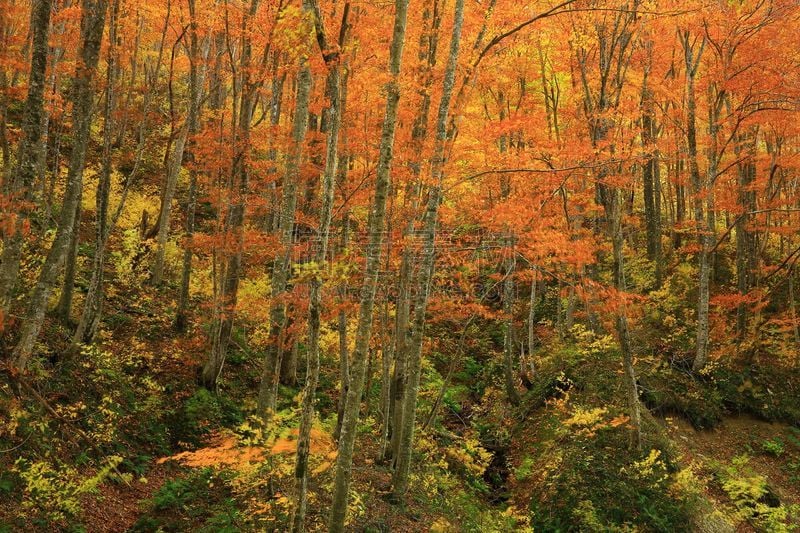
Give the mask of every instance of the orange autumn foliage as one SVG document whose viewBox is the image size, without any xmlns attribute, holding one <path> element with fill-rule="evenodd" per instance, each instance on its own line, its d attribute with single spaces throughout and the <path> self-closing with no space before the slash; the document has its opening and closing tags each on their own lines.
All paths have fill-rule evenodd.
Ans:
<svg viewBox="0 0 800 533">
<path fill-rule="evenodd" d="M 198 468 L 207 467 L 221 467 L 239 470 L 260 463 L 268 456 L 291 454 L 296 454 L 297 445 L 296 438 L 298 433 L 298 429 L 293 429 L 288 437 L 277 438 L 271 447 L 251 446 L 253 445 L 241 446 L 236 435 L 230 434 L 217 434 L 209 439 L 209 445 L 194 451 L 186 451 L 167 457 L 163 457 L 157 460 L 158 465 L 169 461 L 175 461 L 187 466 Z M 311 443 L 310 448 L 313 455 L 325 456 L 328 462 L 322 463 L 330 465 L 329 461 L 335 458 L 336 454 L 334 442 L 329 434 L 319 428 L 313 428 L 311 434 Z"/>
</svg>

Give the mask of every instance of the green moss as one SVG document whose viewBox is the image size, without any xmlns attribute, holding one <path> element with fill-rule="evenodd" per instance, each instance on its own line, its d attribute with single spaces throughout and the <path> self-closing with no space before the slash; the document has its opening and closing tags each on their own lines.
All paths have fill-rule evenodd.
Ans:
<svg viewBox="0 0 800 533">
<path fill-rule="evenodd" d="M 639 380 L 641 401 L 656 415 L 676 414 L 683 417 L 691 423 L 695 429 L 708 429 L 712 428 L 721 422 L 724 412 L 724 408 L 722 394 L 714 387 L 699 381 L 684 371 L 661 363 L 640 373 Z"/>
<path fill-rule="evenodd" d="M 800 378 L 796 371 L 776 365 L 749 365 L 742 369 L 732 365 L 716 367 L 711 374 L 713 385 L 719 390 L 723 402 L 731 412 L 746 413 L 768 421 L 779 421 L 791 424 L 800 424 Z"/>
<path fill-rule="evenodd" d="M 559 467 L 551 472 L 544 490 L 532 500 L 530 511 L 534 531 L 597 531 L 593 525 L 603 524 L 606 531 L 624 530 L 634 527 L 644 531 L 678 531 L 688 523 L 690 512 L 689 500 L 671 495 L 667 487 L 671 480 L 673 468 L 660 452 L 655 453 L 656 461 L 651 461 L 651 455 L 641 455 L 627 451 L 627 436 L 625 431 L 613 430 L 598 433 L 595 437 L 562 439 L 557 443 Z M 555 461 L 555 456 L 545 455 L 537 461 Z"/>
<path fill-rule="evenodd" d="M 219 474 L 208 468 L 194 471 L 183 477 L 169 480 L 158 490 L 148 502 L 149 508 L 133 527 L 131 532 L 160 531 L 184 531 L 189 530 L 205 532 L 232 532 L 241 530 L 241 517 L 235 501 L 231 496 L 225 482 L 225 473 Z"/>
<path fill-rule="evenodd" d="M 691 518 L 691 496 L 675 495 L 669 490 L 677 471 L 667 446 L 659 447 L 657 438 L 648 438 L 643 453 L 631 448 L 627 424 L 610 424 L 628 412 L 622 385 L 621 358 L 615 347 L 606 344 L 603 338 L 587 332 L 578 336 L 575 343 L 550 356 L 542 366 L 527 396 L 527 420 L 521 423 L 512 437 L 525 452 L 514 472 L 520 490 L 533 495 L 530 505 L 531 525 L 535 531 L 682 531 Z M 585 424 L 575 423 L 575 414 L 588 413 Z M 557 408 L 549 403 L 554 399 L 564 404 Z"/>
</svg>

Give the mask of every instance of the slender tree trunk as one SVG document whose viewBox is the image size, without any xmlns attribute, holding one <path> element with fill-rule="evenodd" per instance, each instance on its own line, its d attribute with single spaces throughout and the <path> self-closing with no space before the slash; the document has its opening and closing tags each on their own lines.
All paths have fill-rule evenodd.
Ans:
<svg viewBox="0 0 800 533">
<path fill-rule="evenodd" d="M 675 222 L 677 226 L 682 228 L 683 224 L 686 219 L 686 188 L 684 184 L 679 181 L 676 181 L 675 188 L 676 203 L 675 210 Z M 681 231 L 674 232 L 673 247 L 676 250 L 682 247 L 683 240 Z M 681 180 L 683 173 L 681 169 L 683 166 L 682 161 L 679 161 L 675 173 L 676 180 Z"/>
<path fill-rule="evenodd" d="M 412 253 L 410 248 L 406 246 L 403 251 L 400 268 L 395 323 L 395 357 L 391 390 L 390 412 L 392 416 L 390 447 L 387 451 L 391 452 L 392 461 L 396 461 L 399 450 L 403 413 L 407 374 L 406 362 L 410 335 L 409 327 L 410 321 L 410 288 L 412 268 Z"/>
<path fill-rule="evenodd" d="M 137 14 L 138 21 L 136 33 L 134 40 L 133 51 L 130 61 L 130 72 L 126 94 L 126 100 L 124 105 L 124 109 L 130 109 L 133 96 L 136 89 L 136 82 L 138 74 L 140 59 L 139 55 L 142 35 L 144 28 L 145 19 L 141 14 Z M 116 146 L 122 146 L 124 141 L 127 130 L 128 113 L 123 115 L 114 144 Z"/>
<path fill-rule="evenodd" d="M 337 423 L 333 434 L 334 440 L 338 441 L 341 430 L 346 396 L 349 388 L 349 344 L 347 330 L 347 314 L 344 307 L 348 299 L 348 285 L 347 280 L 343 279 L 337 289 L 338 303 L 340 307 L 337 316 L 337 329 L 339 345 L 339 363 L 340 391 L 337 403 Z M 341 106 L 342 110 L 346 109 L 347 103 L 349 71 L 349 60 L 341 58 L 344 62 L 341 68 L 340 93 Z M 341 250 L 346 251 L 349 244 L 350 224 L 349 211 L 346 209 L 342 217 Z M 343 187 L 346 182 L 349 160 L 349 156 L 345 154 L 340 156 L 337 179 Z M 346 146 L 346 138 L 344 130 L 341 134 L 341 144 Z"/>
<path fill-rule="evenodd" d="M 164 267 L 167 241 L 169 233 L 172 202 L 174 197 L 182 164 L 189 131 L 188 125 L 184 125 L 174 144 L 173 151 L 169 159 L 167 174 L 161 205 L 161 215 L 159 219 L 155 258 L 151 273 L 153 285 L 157 286 L 161 285 L 164 273 Z M 191 101 L 189 105 L 195 105 Z"/>
<path fill-rule="evenodd" d="M 376 174 L 376 188 L 368 223 L 368 243 L 366 253 L 366 262 L 360 300 L 358 322 L 350 375 L 351 381 L 347 394 L 338 449 L 329 526 L 329 532 L 336 533 L 344 530 L 348 501 L 353 454 L 371 334 L 374 304 L 381 259 L 385 213 L 400 95 L 399 79 L 405 38 L 408 7 L 408 0 L 395 0 L 395 14 L 389 64 L 392 78 L 386 88 L 387 96 L 386 107 L 382 129 L 378 166 Z"/>
<path fill-rule="evenodd" d="M 633 443 L 637 449 L 641 448 L 642 441 L 641 424 L 641 411 L 631 345 L 625 305 L 624 301 L 620 303 L 621 308 L 617 311 L 616 322 L 616 327 L 623 359 L 623 364 L 632 430 L 632 437 Z M 611 205 L 607 207 L 613 252 L 615 288 L 623 294 L 626 289 L 626 285 L 624 269 L 624 239 L 622 229 L 622 192 L 618 187 L 606 193 L 611 196 Z M 619 295 L 624 298 L 624 294 Z"/>
<path fill-rule="evenodd" d="M 366 380 L 363 389 L 366 393 L 363 399 L 363 413 L 366 417 L 369 415 L 371 408 L 372 393 L 374 373 L 374 365 L 376 357 L 376 350 L 370 348 L 369 352 L 368 361 L 366 372 Z"/>
<path fill-rule="evenodd" d="M 242 91 L 238 112 L 238 124 L 235 143 L 236 148 L 232 168 L 232 178 L 227 196 L 230 203 L 223 228 L 226 242 L 232 241 L 225 251 L 225 263 L 221 285 L 220 306 L 218 314 L 213 323 L 211 336 L 212 342 L 211 352 L 202 369 L 201 379 L 203 386 L 210 390 L 215 389 L 226 358 L 232 333 L 237 303 L 239 281 L 242 268 L 243 232 L 246 199 L 248 192 L 249 173 L 247 158 L 250 148 L 250 131 L 256 96 L 257 84 L 252 79 L 251 67 L 252 47 L 249 35 L 250 27 L 254 20 L 258 9 L 259 0 L 251 0 L 248 14 L 242 24 L 242 38 L 240 65 Z"/>
<path fill-rule="evenodd" d="M 710 267 L 708 258 L 710 246 L 708 234 L 709 230 L 703 215 L 702 196 L 707 192 L 707 183 L 703 182 L 698 165 L 696 115 L 695 77 L 705 42 L 704 40 L 696 54 L 690 44 L 688 32 L 683 32 L 682 39 L 685 54 L 686 76 L 687 139 L 689 169 L 693 196 L 693 212 L 700 249 L 698 253 L 699 268 L 697 314 L 696 351 L 692 367 L 695 372 L 702 370 L 707 361 L 709 340 L 709 299 Z"/>
<path fill-rule="evenodd" d="M 333 435 L 335 440 L 338 441 L 340 436 L 347 394 L 350 382 L 349 357 L 349 344 L 347 332 L 347 312 L 342 308 L 338 314 L 337 320 L 339 347 L 340 392 L 337 404 L 337 424 Z M 349 238 L 349 217 L 346 212 L 343 218 L 342 241 L 342 250 L 347 249 Z M 343 281 L 339 288 L 339 303 L 342 307 L 347 300 L 347 282 Z"/>
<path fill-rule="evenodd" d="M 752 159 L 755 155 L 755 135 L 752 140 L 742 136 L 741 143 L 747 143 L 748 147 L 744 149 L 750 152 L 745 156 L 741 148 L 736 149 L 737 158 L 746 157 L 746 160 L 738 165 L 737 174 L 738 196 L 737 201 L 742 212 L 735 225 L 736 235 L 736 272 L 737 288 L 740 296 L 745 296 L 753 286 L 753 278 L 755 273 L 756 241 L 754 233 L 749 227 L 751 216 L 747 214 L 756 210 L 756 196 L 751 187 L 755 177 L 755 164 Z M 737 307 L 737 334 L 740 341 L 744 339 L 748 330 L 749 314 L 748 304 L 742 302 Z"/>
<path fill-rule="evenodd" d="M 4 172 L 4 187 L 6 196 L 22 203 L 22 207 L 17 209 L 11 234 L 3 235 L 3 251 L 0 260 L 0 319 L 8 312 L 17 283 L 23 242 L 23 232 L 31 214 L 36 175 L 36 166 L 42 149 L 44 105 L 44 91 L 48 52 L 48 41 L 52 0 L 33 0 L 32 5 L 31 21 L 32 43 L 31 60 L 28 81 L 28 91 L 22 117 L 22 138 L 19 145 L 19 151 L 15 175 L 11 176 Z M 4 140 L 4 166 L 10 166 L 10 158 L 7 144 Z M 6 117 L 4 104 L 4 113 L 0 114 L 4 139 Z"/>
<path fill-rule="evenodd" d="M 139 123 L 137 145 L 133 168 L 125 179 L 119 202 L 112 216 L 108 217 L 110 186 L 112 167 L 111 151 L 113 147 L 112 136 L 116 123 L 113 119 L 116 95 L 115 84 L 119 76 L 119 72 L 115 48 L 117 44 L 117 21 L 119 9 L 119 0 L 113 0 L 109 24 L 110 47 L 108 53 L 106 102 L 104 112 L 104 132 L 102 166 L 96 193 L 96 247 L 93 262 L 93 268 L 82 312 L 75 332 L 73 336 L 71 350 L 75 349 L 78 343 L 92 341 L 97 331 L 102 315 L 104 296 L 104 270 L 109 240 L 122 214 L 130 190 L 138 175 L 147 140 L 146 132 L 149 126 L 148 114 L 156 92 L 156 86 L 161 66 L 171 6 L 171 1 L 167 5 L 168 15 L 162 28 L 155 69 L 144 97 L 143 108 L 144 119 Z M 141 239 L 146 232 L 147 228 L 146 215 L 142 217 Z"/>
<path fill-rule="evenodd" d="M 534 266 L 533 272 L 533 276 L 531 281 L 529 307 L 527 326 L 528 361 L 528 367 L 526 371 L 529 373 L 529 379 L 533 379 L 536 374 L 536 369 L 533 355 L 536 342 L 535 327 L 535 316 L 537 293 L 537 286 L 536 271 Z"/>
<path fill-rule="evenodd" d="M 401 262 L 398 281 L 398 292 L 395 308 L 394 359 L 388 411 L 390 424 L 389 431 L 391 439 L 383 453 L 384 459 L 389 453 L 394 462 L 398 453 L 406 387 L 406 368 L 407 354 L 410 337 L 409 326 L 410 322 L 411 296 L 410 285 L 412 281 L 414 253 L 406 243 L 401 254 Z M 430 5 L 426 4 L 423 13 L 423 29 L 421 35 L 418 56 L 420 67 L 421 88 L 419 92 L 420 100 L 412 129 L 412 144 L 415 152 L 420 153 L 424 148 L 424 143 L 428 133 L 428 126 L 431 103 L 431 88 L 433 84 L 433 70 L 436 64 L 442 14 L 439 5 L 439 0 L 433 0 Z M 413 235 L 419 208 L 421 185 L 420 180 L 421 162 L 414 161 L 409 164 L 413 178 L 407 189 L 405 199 L 408 219 L 403 232 L 403 237 L 408 238 Z"/>
<path fill-rule="evenodd" d="M 73 229 L 76 211 L 81 198 L 86 152 L 93 112 L 93 88 L 95 74 L 99 58 L 107 5 L 105 0 L 84 0 L 81 23 L 82 43 L 73 86 L 73 144 L 59 226 L 35 287 L 29 297 L 27 309 L 19 340 L 12 354 L 15 366 L 24 371 L 42 326 L 49 296 L 57 280 L 58 275 L 62 268 Z"/>
<path fill-rule="evenodd" d="M 280 123 L 285 82 L 287 74 L 286 72 L 278 74 L 278 67 L 281 53 L 274 52 L 273 63 L 273 70 L 271 83 L 270 110 L 269 114 L 271 127 L 275 130 Z M 268 193 L 270 198 L 271 210 L 265 223 L 269 231 L 277 233 L 280 227 L 280 214 L 281 210 L 279 204 L 280 200 L 275 181 L 270 183 Z M 274 163 L 277 158 L 277 150 L 275 147 L 275 137 L 271 135 L 269 139 L 268 158 L 273 164 L 270 170 L 277 173 L 277 169 Z"/>
<path fill-rule="evenodd" d="M 655 144 L 657 128 L 655 121 L 653 94 L 647 83 L 652 65 L 652 57 L 653 41 L 648 41 L 644 44 L 647 51 L 647 58 L 644 73 L 641 100 L 642 120 L 642 147 L 645 152 L 645 162 L 643 166 L 643 192 L 647 239 L 647 255 L 655 267 L 655 288 L 659 288 L 662 282 L 661 233 L 659 186 L 659 164 Z"/>
<path fill-rule="evenodd" d="M 796 308 L 796 301 L 794 289 L 794 281 L 795 273 L 793 269 L 788 273 L 788 295 L 787 293 L 791 321 L 792 321 L 793 338 L 796 345 L 800 348 L 800 328 L 798 325 L 798 320 Z"/>
<path fill-rule="evenodd" d="M 312 76 L 307 59 L 302 58 L 297 78 L 297 88 L 293 121 L 292 143 L 288 157 L 284 178 L 279 225 L 282 252 L 275 260 L 272 276 L 269 343 L 263 365 L 258 397 L 258 409 L 265 421 L 275 409 L 277 400 L 277 388 L 280 375 L 280 362 L 282 330 L 286 321 L 286 306 L 281 300 L 286 290 L 290 274 L 291 264 L 291 253 L 294 231 L 294 222 L 297 203 L 297 193 L 300 167 L 303 155 L 303 147 L 309 122 L 309 104 L 312 85 Z M 312 17 L 312 7 L 308 0 L 303 1 L 303 11 Z"/>
<path fill-rule="evenodd" d="M 7 182 L 12 164 L 11 155 L 11 147 L 7 132 L 8 100 L 7 96 L 8 84 L 7 75 L 4 69 L 0 69 L 0 99 L 0 154 L 2 154 L 3 162 L 0 178 L 2 178 L 4 193 L 8 192 Z M 3 30 L 2 24 L 0 24 L 0 32 Z M 0 23 L 4 20 L 0 18 Z"/>
<path fill-rule="evenodd" d="M 287 319 L 285 305 L 279 301 L 287 287 L 290 265 L 290 256 L 288 250 L 292 243 L 292 230 L 287 231 L 285 227 L 279 231 L 282 237 L 282 245 L 287 251 L 275 259 L 272 276 L 272 299 L 270 317 L 270 339 L 264 360 L 259 388 L 258 401 L 258 410 L 266 420 L 275 409 L 277 400 L 277 389 L 279 381 L 283 347 L 284 330 Z M 296 185 L 285 182 L 281 207 L 281 224 L 288 224 L 293 227 L 294 212 L 296 208 Z"/>
<path fill-rule="evenodd" d="M 614 156 L 615 146 L 609 136 L 614 126 L 613 111 L 618 108 L 625 81 L 624 73 L 628 65 L 633 34 L 632 26 L 636 18 L 636 9 L 638 5 L 635 1 L 626 16 L 621 15 L 610 34 L 605 27 L 597 26 L 600 60 L 600 88 L 595 98 L 589 86 L 586 50 L 581 50 L 578 55 L 581 69 L 581 78 L 584 90 L 584 104 L 589 120 L 589 128 L 593 147 Z M 628 190 L 622 186 L 608 183 L 610 168 L 603 165 L 597 172 L 595 183 L 596 200 L 603 208 L 605 230 L 612 243 L 613 271 L 613 282 L 618 295 L 617 308 L 615 312 L 616 329 L 622 358 L 624 376 L 623 381 L 632 429 L 631 440 L 637 449 L 641 447 L 641 423 L 640 408 L 627 317 L 624 253 L 623 214 L 625 206 L 630 204 Z"/>
<path fill-rule="evenodd" d="M 394 345 L 391 331 L 389 313 L 389 297 L 387 295 L 384 301 L 384 308 L 382 322 L 381 361 L 381 383 L 380 400 L 381 426 L 379 438 L 380 446 L 379 451 L 376 457 L 377 461 L 383 461 L 386 455 L 390 428 L 393 414 L 391 408 L 392 381 L 393 377 L 391 373 L 394 357 L 394 353 L 393 349 Z"/>
<path fill-rule="evenodd" d="M 289 387 L 293 387 L 297 386 L 298 382 L 297 370 L 299 350 L 299 341 L 295 335 L 291 335 L 291 349 L 289 349 L 287 356 L 281 357 L 280 374 L 280 383 Z"/>
<path fill-rule="evenodd" d="M 559 338 L 563 339 L 565 335 L 563 304 L 562 290 L 563 288 L 562 282 L 560 279 L 557 281 L 556 292 L 556 331 L 559 337 Z"/>
<path fill-rule="evenodd" d="M 73 338 L 73 345 L 83 342 L 89 342 L 93 339 L 100 321 L 103 299 L 103 287 L 106 245 L 109 233 L 108 224 L 108 214 L 112 165 L 111 153 L 114 130 L 113 112 L 115 105 L 116 93 L 115 84 L 117 79 L 116 56 L 116 32 L 119 1 L 115 0 L 110 13 L 109 28 L 109 49 L 107 59 L 106 80 L 106 96 L 103 113 L 103 144 L 102 165 L 96 192 L 96 247 L 93 259 L 92 275 L 87 292 L 82 313 Z"/>
<path fill-rule="evenodd" d="M 307 353 L 307 375 L 303 391 L 299 434 L 295 470 L 295 506 L 292 524 L 292 531 L 298 533 L 305 530 L 305 517 L 307 505 L 308 461 L 310 450 L 310 437 L 315 411 L 314 404 L 320 369 L 320 335 L 322 307 L 322 280 L 321 273 L 312 279 L 309 309 L 309 331 Z M 329 104 L 326 114 L 326 122 L 328 127 L 326 157 L 323 181 L 322 208 L 318 233 L 319 240 L 314 260 L 321 270 L 326 260 L 333 206 L 335 182 L 337 174 L 339 134 L 342 114 L 340 95 L 340 67 L 338 56 L 328 67 L 327 88 Z M 350 4 L 346 3 L 344 9 L 339 46 L 343 46 L 347 28 Z M 317 23 L 321 29 L 324 43 L 324 29 L 319 9 L 315 2 L 314 7 Z M 328 53 L 327 46 L 323 46 L 322 55 Z"/>
<path fill-rule="evenodd" d="M 62 289 L 55 313 L 64 324 L 69 324 L 72 307 L 77 265 L 78 246 L 80 237 L 79 233 L 81 220 L 82 210 L 81 204 L 79 200 L 74 217 L 74 221 L 66 257 Z"/>
<path fill-rule="evenodd" d="M 191 19 L 190 32 L 190 106 L 187 120 L 188 138 L 185 157 L 188 163 L 194 162 L 194 149 L 195 143 L 194 136 L 199 133 L 205 82 L 207 70 L 207 60 L 210 50 L 211 40 L 209 36 L 205 36 L 201 43 L 198 39 L 195 0 L 188 0 Z M 175 323 L 175 327 L 178 332 L 184 332 L 188 326 L 188 309 L 190 296 L 189 292 L 192 268 L 192 240 L 195 228 L 197 192 L 198 185 L 196 169 L 191 168 L 189 172 L 190 179 L 186 205 L 186 215 L 183 256 L 179 297 Z"/>
<path fill-rule="evenodd" d="M 545 56 L 540 39 L 536 41 L 537 50 L 541 88 L 546 115 L 548 139 L 551 139 L 553 135 L 553 122 L 550 95 L 548 88 L 548 78 L 546 72 Z"/>
<path fill-rule="evenodd" d="M 380 351 L 380 377 L 379 410 L 381 417 L 379 440 L 379 451 L 375 458 L 381 462 L 385 455 L 392 417 L 390 410 L 392 381 L 391 369 L 395 356 L 393 350 L 394 346 L 389 309 L 391 297 L 387 286 L 383 292 L 383 309 L 381 314 L 379 335 Z M 394 218 L 394 210 L 397 194 L 397 187 L 392 187 L 389 211 L 387 215 L 386 242 L 384 269 L 387 272 L 391 271 L 392 243 L 392 222 Z M 368 369 L 366 390 L 367 394 L 364 413 L 368 417 L 370 409 L 373 358 L 371 358 Z"/>
<path fill-rule="evenodd" d="M 503 282 L 503 311 L 505 315 L 504 324 L 504 375 L 506 391 L 507 396 L 510 403 L 515 406 L 519 404 L 520 400 L 519 394 L 516 388 L 514 366 L 514 346 L 513 313 L 514 283 L 513 275 L 516 267 L 516 263 L 512 244 L 510 248 L 511 257 L 506 260 L 505 271 L 505 276 Z"/>
<path fill-rule="evenodd" d="M 188 313 L 190 297 L 190 286 L 192 270 L 192 261 L 193 255 L 191 247 L 196 223 L 196 213 L 197 191 L 198 186 L 197 179 L 197 173 L 193 168 L 190 172 L 190 180 L 187 194 L 186 209 L 186 219 L 184 233 L 184 244 L 178 305 L 175 321 L 175 329 L 179 332 L 185 332 L 188 327 Z"/>
<path fill-rule="evenodd" d="M 47 187 L 47 157 L 50 144 L 50 134 L 51 116 L 46 108 L 42 120 L 42 135 L 41 140 L 42 148 L 39 152 L 36 165 L 39 195 L 42 200 L 46 199 Z M 51 66 L 48 78 L 46 91 L 55 94 L 57 90 L 59 78 L 58 73 L 58 65 L 64 54 L 64 50 L 61 46 L 51 49 Z M 65 24 L 62 22 L 53 27 L 52 33 L 63 36 Z M 47 98 L 49 103 L 53 104 L 53 95 Z M 57 12 L 58 6 L 54 10 Z M 50 206 L 45 206 L 46 210 Z"/>
<path fill-rule="evenodd" d="M 443 83 L 443 89 L 436 122 L 436 136 L 431 171 L 431 186 L 429 190 L 423 230 L 423 256 L 418 276 L 414 306 L 414 317 L 412 340 L 409 352 L 407 378 L 407 388 L 402 426 L 396 429 L 401 432 L 399 452 L 396 461 L 396 466 L 392 481 L 393 487 L 393 498 L 399 502 L 403 501 L 407 491 L 416 416 L 416 404 L 419 388 L 421 361 L 427 304 L 434 267 L 435 251 L 435 241 L 439 204 L 441 200 L 445 158 L 445 150 L 448 137 L 448 123 L 455 76 L 458 60 L 463 22 L 464 0 L 456 0 L 453 28 Z"/>
</svg>

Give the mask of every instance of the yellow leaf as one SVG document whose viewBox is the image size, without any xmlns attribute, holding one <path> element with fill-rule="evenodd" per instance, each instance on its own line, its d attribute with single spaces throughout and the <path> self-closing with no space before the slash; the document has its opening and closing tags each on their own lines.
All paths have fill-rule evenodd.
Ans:
<svg viewBox="0 0 800 533">
<path fill-rule="evenodd" d="M 330 461 L 325 461 L 322 463 L 316 468 L 311 473 L 316 475 L 326 471 L 327 470 L 333 465 Z"/>
</svg>

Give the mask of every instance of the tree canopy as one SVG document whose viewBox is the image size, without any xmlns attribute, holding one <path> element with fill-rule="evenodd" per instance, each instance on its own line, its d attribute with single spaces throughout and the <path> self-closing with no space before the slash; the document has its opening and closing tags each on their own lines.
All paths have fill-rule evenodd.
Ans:
<svg viewBox="0 0 800 533">
<path fill-rule="evenodd" d="M 792 0 L 531 0 L 393 0 L 0 0 L 0 365 L 0 465 L 0 528 L 65 528 L 82 522 L 91 530 L 432 530 L 437 531 L 596 530 L 609 526 L 647 531 L 737 527 L 741 522 L 772 532 L 797 525 L 800 403 L 800 326 L 795 288 L 800 247 L 800 5 Z M 726 442 L 713 462 L 692 462 L 705 437 L 693 437 L 687 453 L 673 415 L 700 429 L 740 423 L 742 414 L 783 424 L 756 447 L 786 472 L 771 477 Z M 140 511 L 126 523 L 100 519 L 96 508 L 113 487 Z M 160 479 L 144 499 L 130 495 L 151 474 Z M 216 503 L 201 513 L 196 506 L 203 498 Z"/>
</svg>

